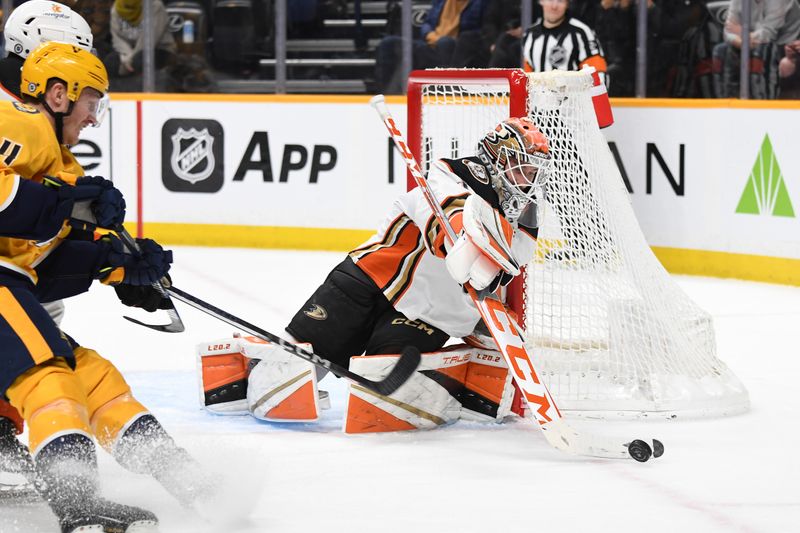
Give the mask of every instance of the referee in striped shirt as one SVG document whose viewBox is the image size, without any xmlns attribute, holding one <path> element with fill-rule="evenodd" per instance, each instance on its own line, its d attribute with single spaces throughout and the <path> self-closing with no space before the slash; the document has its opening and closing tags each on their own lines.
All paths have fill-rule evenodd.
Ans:
<svg viewBox="0 0 800 533">
<path fill-rule="evenodd" d="M 543 17 L 527 30 L 523 40 L 524 62 L 524 69 L 529 72 L 538 72 L 554 70 L 579 70 L 586 65 L 594 67 L 607 87 L 609 81 L 606 76 L 607 67 L 601 46 L 593 30 L 583 22 L 568 15 L 569 0 L 539 0 L 543 11 Z"/>
</svg>

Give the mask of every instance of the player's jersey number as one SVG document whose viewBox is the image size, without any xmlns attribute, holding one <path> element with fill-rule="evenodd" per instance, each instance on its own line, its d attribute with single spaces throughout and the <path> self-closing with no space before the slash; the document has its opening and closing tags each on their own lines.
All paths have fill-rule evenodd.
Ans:
<svg viewBox="0 0 800 533">
<path fill-rule="evenodd" d="M 0 155 L 5 165 L 10 167 L 21 151 L 22 145 L 5 138 L 0 141 Z"/>
</svg>

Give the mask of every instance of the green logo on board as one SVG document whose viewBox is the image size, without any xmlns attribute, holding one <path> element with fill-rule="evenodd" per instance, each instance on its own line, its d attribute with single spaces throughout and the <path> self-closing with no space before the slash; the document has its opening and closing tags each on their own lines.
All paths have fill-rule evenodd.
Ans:
<svg viewBox="0 0 800 533">
<path fill-rule="evenodd" d="M 781 171 L 768 135 L 765 135 L 758 155 L 746 185 L 736 209 L 736 213 L 745 214 L 755 214 L 788 217 L 795 217 L 795 215 Z"/>
</svg>

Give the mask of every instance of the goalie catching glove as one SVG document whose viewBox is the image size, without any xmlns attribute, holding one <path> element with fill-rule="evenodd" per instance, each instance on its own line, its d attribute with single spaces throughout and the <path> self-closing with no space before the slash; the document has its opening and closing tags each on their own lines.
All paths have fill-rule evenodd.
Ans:
<svg viewBox="0 0 800 533">
<path fill-rule="evenodd" d="M 446 266 L 451 276 L 462 285 L 468 282 L 477 291 L 490 286 L 494 281 L 507 283 L 520 272 L 518 263 L 514 258 L 511 248 L 514 228 L 497 210 L 492 208 L 487 202 L 477 195 L 470 195 L 465 202 L 463 213 L 463 229 L 456 241 L 449 250 L 445 258 Z"/>
</svg>

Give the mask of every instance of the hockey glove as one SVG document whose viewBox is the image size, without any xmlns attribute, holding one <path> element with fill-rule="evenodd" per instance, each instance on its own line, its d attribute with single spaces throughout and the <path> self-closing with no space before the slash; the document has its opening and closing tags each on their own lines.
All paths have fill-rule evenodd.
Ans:
<svg viewBox="0 0 800 533">
<path fill-rule="evenodd" d="M 519 273 L 519 267 L 511 251 L 511 245 L 514 229 L 508 221 L 480 197 L 472 194 L 466 201 L 463 214 L 464 230 L 450 250 L 445 259 L 447 268 L 452 277 L 460 284 L 469 282 L 475 290 L 481 290 L 493 284 L 495 288 L 504 280 L 500 273 L 508 274 L 511 278 Z"/>
<path fill-rule="evenodd" d="M 137 286 L 150 285 L 158 281 L 166 275 L 173 260 L 172 252 L 164 249 L 155 241 L 148 239 L 136 239 L 140 249 L 138 255 L 132 255 L 119 238 L 111 234 L 107 234 L 99 241 L 106 249 L 105 261 L 102 262 L 96 277 L 104 283 L 114 285 L 121 283 Z"/>
<path fill-rule="evenodd" d="M 124 222 L 126 205 L 122 193 L 107 179 L 97 176 L 84 176 L 76 179 L 73 186 L 57 178 L 46 178 L 45 182 L 50 186 L 57 186 L 60 199 L 64 202 L 73 202 L 72 216 L 79 220 L 91 222 L 95 221 L 99 227 L 111 228 Z M 88 207 L 88 214 L 83 211 L 84 207 Z"/>
<path fill-rule="evenodd" d="M 173 306 L 168 298 L 166 298 L 157 290 L 150 285 L 144 286 L 139 286 L 122 283 L 114 287 L 118 297 L 123 304 L 130 307 L 135 307 L 143 309 L 148 312 L 154 312 L 160 309 L 171 309 Z M 167 273 L 166 278 L 167 283 L 171 284 L 171 279 Z"/>
</svg>

